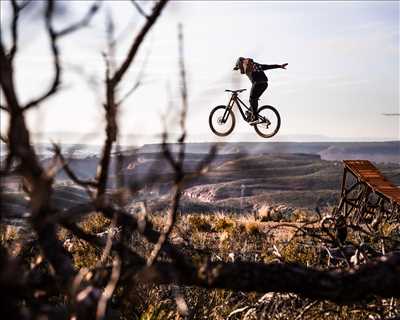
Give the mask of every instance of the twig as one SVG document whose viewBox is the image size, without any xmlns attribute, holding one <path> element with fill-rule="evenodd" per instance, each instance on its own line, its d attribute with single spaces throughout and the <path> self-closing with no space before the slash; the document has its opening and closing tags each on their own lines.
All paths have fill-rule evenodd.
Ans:
<svg viewBox="0 0 400 320">
<path fill-rule="evenodd" d="M 178 141 L 180 147 L 177 161 L 173 160 L 172 154 L 167 147 L 166 141 L 164 139 L 163 144 L 164 153 L 168 155 L 168 159 L 175 170 L 175 188 L 172 208 L 169 210 L 167 223 L 165 228 L 151 254 L 148 260 L 148 266 L 152 265 L 156 259 L 164 243 L 170 234 L 175 223 L 181 195 L 182 182 L 185 176 L 184 169 L 185 145 L 186 129 L 185 124 L 187 109 L 187 93 L 186 88 L 185 67 L 184 63 L 183 40 L 182 26 L 180 23 L 178 32 L 179 48 L 179 63 L 181 79 L 182 110 L 180 116 L 180 125 L 182 133 Z"/>
<path fill-rule="evenodd" d="M 97 3 L 92 6 L 82 21 L 79 22 L 58 32 L 53 28 L 53 22 L 54 0 L 49 0 L 47 6 L 45 13 L 45 24 L 46 28 L 50 41 L 50 46 L 53 59 L 54 76 L 49 89 L 37 98 L 34 99 L 27 103 L 21 110 L 25 111 L 29 109 L 38 105 L 51 96 L 56 93 L 60 84 L 61 78 L 60 53 L 59 54 L 58 39 L 61 37 L 71 33 L 88 24 L 89 22 L 97 11 L 99 7 Z"/>
<path fill-rule="evenodd" d="M 171 208 L 168 212 L 168 216 L 167 223 L 163 231 L 160 235 L 148 259 L 147 264 L 150 267 L 156 260 L 174 225 L 181 195 L 181 183 L 184 177 L 183 168 L 183 163 L 174 160 L 172 154 L 167 145 L 165 140 L 167 135 L 165 130 L 164 139 L 162 145 L 164 155 L 174 169 L 175 171 L 175 188 L 173 200 L 173 204 Z"/>
<path fill-rule="evenodd" d="M 18 23 L 20 15 L 20 13 L 31 1 L 32 0 L 28 0 L 19 5 L 17 1 L 18 0 L 11 0 L 11 4 L 13 13 L 11 25 L 12 44 L 8 55 L 8 56 L 11 62 L 13 60 L 15 55 L 17 51 L 18 41 Z"/>
<path fill-rule="evenodd" d="M 241 313 L 245 311 L 251 307 L 249 306 L 246 306 L 236 309 L 229 314 L 227 318 L 228 319 L 229 319 L 236 314 Z"/>
<path fill-rule="evenodd" d="M 109 206 L 98 208 L 99 212 L 100 211 L 107 217 L 111 219 L 117 214 L 117 225 L 123 225 L 131 230 L 138 230 L 149 242 L 153 244 L 157 244 L 161 235 L 160 232 L 156 231 L 152 225 L 151 221 L 146 221 L 146 224 L 143 225 L 143 228 L 139 228 L 140 223 L 137 218 L 128 213 L 121 209 L 117 209 L 113 207 Z M 191 268 L 187 262 L 185 256 L 173 245 L 166 240 L 162 246 L 162 250 L 174 260 L 179 266 L 183 266 L 187 269 Z"/>
<path fill-rule="evenodd" d="M 127 56 L 120 67 L 115 74 L 112 79 L 112 83 L 117 84 L 122 78 L 128 69 L 134 59 L 139 48 L 144 38 L 157 19 L 161 13 L 166 4 L 167 4 L 168 0 L 160 0 L 154 7 L 151 14 L 147 20 L 145 25 L 142 28 L 136 37 L 130 48 Z"/>
<path fill-rule="evenodd" d="M 165 129 L 162 135 L 162 143 L 161 147 L 162 149 L 163 155 L 169 163 L 175 172 L 177 172 L 180 170 L 178 162 L 174 159 L 173 155 L 169 148 L 167 143 L 168 135 L 167 131 Z"/>
<path fill-rule="evenodd" d="M 171 232 L 176 220 L 176 216 L 181 196 L 181 190 L 180 184 L 175 187 L 175 189 L 173 203 L 173 205 L 171 209 L 170 209 L 168 213 L 168 217 L 164 231 L 160 234 L 159 238 L 152 251 L 147 262 L 147 265 L 150 266 L 154 263 L 158 256 L 160 252 L 170 233 Z"/>
<path fill-rule="evenodd" d="M 26 104 L 22 109 L 25 111 L 39 104 L 48 98 L 56 92 L 60 83 L 61 71 L 59 52 L 58 44 L 57 42 L 58 38 L 57 34 L 54 29 L 52 23 L 54 7 L 54 2 L 49 0 L 45 13 L 45 24 L 48 34 L 50 41 L 50 46 L 52 54 L 53 59 L 54 77 L 51 84 L 49 89 L 42 95 Z"/>
<path fill-rule="evenodd" d="M 74 72 L 77 75 L 83 78 L 85 81 L 94 92 L 98 93 L 97 90 L 98 92 L 100 86 L 100 82 L 96 75 L 87 73 L 85 69 L 83 67 L 70 63 L 64 63 L 64 64 L 69 70 Z"/>
<path fill-rule="evenodd" d="M 168 0 L 162 0 L 155 5 L 155 6 L 150 17 L 135 38 L 126 57 L 120 67 L 112 77 L 108 72 L 106 79 L 106 102 L 103 104 L 106 111 L 106 139 L 104 144 L 97 177 L 98 184 L 97 193 L 97 201 L 100 205 L 105 201 L 104 197 L 105 193 L 106 183 L 108 176 L 110 161 L 110 155 L 113 144 L 116 140 L 118 133 L 118 127 L 116 118 L 118 110 L 118 106 L 116 102 L 115 90 L 119 83 L 131 64 L 146 35 L 161 13 Z"/>
<path fill-rule="evenodd" d="M 145 56 L 145 58 L 139 71 L 135 81 L 134 84 L 131 89 L 127 91 L 119 101 L 117 104 L 119 105 L 121 104 L 132 94 L 142 85 L 143 81 L 142 79 L 144 75 L 146 68 L 151 52 L 151 47 L 150 47 L 147 52 Z"/>
<path fill-rule="evenodd" d="M 208 167 L 214 159 L 217 153 L 218 149 L 218 145 L 214 144 L 212 146 L 205 157 L 200 161 L 195 170 L 195 173 L 197 173 L 197 176 L 201 174 L 204 174 Z"/>
<path fill-rule="evenodd" d="M 60 225 L 67 229 L 74 235 L 79 238 L 96 247 L 104 250 L 107 246 L 108 242 L 96 235 L 87 233 L 83 230 L 75 223 L 64 222 L 60 221 Z M 130 248 L 128 246 L 124 245 L 119 242 L 114 242 L 111 238 L 110 243 L 111 246 L 110 249 L 120 254 L 124 252 L 125 256 L 129 258 L 128 260 L 131 264 L 139 266 L 139 267 L 145 265 L 145 260 L 138 254 Z M 99 268 L 101 264 L 97 264 L 97 268 Z M 106 254 L 110 254 L 107 251 Z"/>
<path fill-rule="evenodd" d="M 12 41 L 12 45 L 8 56 L 9 56 L 10 61 L 12 61 L 14 57 L 17 50 L 18 36 L 18 24 L 20 8 L 19 7 L 16 0 L 12 0 L 11 2 L 13 14 L 11 26 Z"/>
<path fill-rule="evenodd" d="M 150 16 L 146 14 L 142 8 L 135 0 L 131 0 L 132 3 L 140 14 L 147 19 L 150 19 Z"/>
<path fill-rule="evenodd" d="M 8 143 L 8 139 L 2 134 L 0 134 L 0 139 L 3 143 L 7 144 Z"/>
<path fill-rule="evenodd" d="M 321 301 L 316 300 L 314 301 L 313 301 L 307 304 L 296 317 L 295 320 L 303 319 L 304 314 L 310 309 L 314 306 L 320 302 Z"/>
<path fill-rule="evenodd" d="M 179 159 L 179 163 L 183 166 L 184 159 L 185 153 L 185 146 L 184 141 L 186 137 L 186 128 L 185 126 L 188 107 L 187 93 L 186 70 L 185 72 L 184 49 L 183 30 L 182 24 L 178 24 L 178 29 L 179 54 L 179 62 L 181 82 L 181 92 L 182 106 L 180 118 L 181 136 L 178 141 L 180 146 Z"/>
<path fill-rule="evenodd" d="M 110 75 L 115 72 L 116 65 L 115 58 L 115 52 L 116 48 L 115 35 L 114 36 L 115 30 L 115 26 L 112 14 L 110 10 L 106 10 L 106 38 L 107 50 L 106 59 L 107 57 L 106 64 L 106 79 L 110 79 Z"/>
<path fill-rule="evenodd" d="M 60 147 L 56 144 L 53 143 L 53 148 L 55 153 L 60 160 L 62 165 L 62 168 L 66 173 L 70 179 L 78 185 L 86 188 L 87 187 L 93 187 L 93 188 L 97 187 L 97 183 L 94 181 L 88 181 L 82 180 L 76 176 L 72 169 L 70 168 L 63 155 L 62 154 Z"/>
<path fill-rule="evenodd" d="M 91 6 L 83 18 L 79 21 L 61 30 L 56 32 L 56 36 L 61 37 L 67 35 L 75 31 L 88 25 L 92 19 L 93 17 L 99 9 L 102 3 L 101 1 L 96 1 L 95 3 L 91 5 Z"/>
<path fill-rule="evenodd" d="M 99 205 L 104 205 L 104 196 L 107 183 L 112 147 L 117 138 L 118 132 L 117 134 L 118 127 L 116 119 L 117 113 L 117 106 L 115 102 L 115 89 L 111 80 L 111 74 L 115 67 L 113 59 L 114 59 L 115 49 L 115 44 L 113 43 L 114 29 L 114 25 L 111 13 L 108 10 L 106 17 L 106 23 L 107 53 L 103 53 L 103 57 L 105 62 L 105 88 L 106 100 L 103 106 L 105 110 L 106 124 L 106 138 L 103 147 L 102 153 L 96 178 L 97 182 L 97 201 Z"/>
<path fill-rule="evenodd" d="M 97 307 L 96 315 L 96 319 L 99 320 L 104 319 L 106 310 L 107 302 L 111 297 L 116 287 L 118 281 L 120 277 L 121 269 L 121 262 L 119 257 L 118 256 L 114 258 L 112 271 L 111 274 L 110 279 L 101 296 Z"/>
</svg>

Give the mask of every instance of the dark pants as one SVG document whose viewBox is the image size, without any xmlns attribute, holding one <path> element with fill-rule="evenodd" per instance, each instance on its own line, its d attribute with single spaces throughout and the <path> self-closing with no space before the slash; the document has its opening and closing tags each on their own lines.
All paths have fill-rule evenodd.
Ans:
<svg viewBox="0 0 400 320">
<path fill-rule="evenodd" d="M 259 98 L 262 94 L 267 88 L 268 87 L 268 83 L 266 82 L 254 82 L 252 85 L 252 87 L 250 93 L 250 97 L 249 99 L 251 108 L 253 112 L 253 114 L 257 114 L 258 106 L 258 102 Z"/>
</svg>

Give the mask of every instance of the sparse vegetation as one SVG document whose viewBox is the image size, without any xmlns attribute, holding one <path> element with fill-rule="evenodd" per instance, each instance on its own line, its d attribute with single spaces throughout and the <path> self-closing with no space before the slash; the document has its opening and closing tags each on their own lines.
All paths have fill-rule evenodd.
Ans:
<svg viewBox="0 0 400 320">
<path fill-rule="evenodd" d="M 36 2 L 11 0 L 8 45 L 0 41 L 0 81 L 4 102 L 0 106 L 8 115 L 8 132 L 0 137 L 7 147 L 7 154 L 1 164 L 0 175 L 11 179 L 9 185 L 1 186 L 2 205 L 0 215 L 0 314 L 6 319 L 244 319 L 372 319 L 400 318 L 399 225 L 382 220 L 372 228 L 366 221 L 354 225 L 330 215 L 332 202 L 336 201 L 340 168 L 337 163 L 324 162 L 318 155 L 304 154 L 252 155 L 237 151 L 218 157 L 218 146 L 214 145 L 201 155 L 187 155 L 185 141 L 187 134 L 185 119 L 188 108 L 182 25 L 178 28 L 180 89 L 182 104 L 179 119 L 179 136 L 176 145 L 168 144 L 168 132 L 164 132 L 157 153 L 138 159 L 138 154 L 120 153 L 119 111 L 124 99 L 136 89 L 140 81 L 124 97 L 120 96 L 122 84 L 145 37 L 169 1 L 159 0 L 144 11 L 139 3 L 131 1 L 144 20 L 136 37 L 128 43 L 125 57 L 119 54 L 111 11 L 106 12 L 106 49 L 103 55 L 105 66 L 101 107 L 105 117 L 105 139 L 99 156 L 77 162 L 65 156 L 60 145 L 52 144 L 52 159 L 43 159 L 32 144 L 30 128 L 25 117 L 27 111 L 39 108 L 59 91 L 62 82 L 63 66 L 61 39 L 87 25 L 99 10 L 99 2 L 92 3 L 83 17 L 74 24 L 58 23 L 57 1 Z M 15 57 L 20 48 L 18 35 L 21 13 L 31 3 L 40 4 L 42 25 L 49 44 L 53 74 L 49 86 L 31 100 L 17 86 Z M 17 208 L 25 223 L 18 227 L 8 225 L 13 217 L 13 208 Z M 73 170 L 76 163 L 83 164 L 87 170 Z M 398 165 L 388 169 L 398 171 Z"/>
<path fill-rule="evenodd" d="M 293 319 L 302 315 L 302 319 L 363 319 L 367 316 L 379 319 L 385 314 L 396 314 L 394 307 L 400 303 L 398 300 L 374 300 L 369 303 L 369 312 L 357 305 L 351 306 L 340 306 L 324 301 L 319 302 L 305 299 L 293 294 L 246 294 L 217 289 L 213 290 L 189 287 L 159 286 L 140 286 L 127 297 L 123 296 L 121 291 L 116 297 L 122 307 L 113 306 L 120 310 L 116 313 L 120 319 L 176 319 L 178 313 L 175 299 L 177 294 L 182 295 L 193 319 L 227 319 L 231 313 L 230 319 L 257 319 L 268 311 L 268 305 L 273 305 L 275 300 L 280 303 L 267 313 L 269 319 Z M 191 242 L 190 253 L 198 259 L 207 256 L 216 261 L 249 261 L 270 263 L 276 261 L 313 266 L 326 264 L 326 259 L 321 256 L 317 240 L 305 237 L 293 238 L 298 224 L 306 219 L 301 215 L 301 220 L 280 226 L 279 223 L 257 221 L 252 214 L 238 216 L 230 214 L 207 215 L 192 213 L 180 217 L 179 222 L 174 229 L 171 239 L 182 245 L 181 239 Z M 75 268 L 92 268 L 99 260 L 102 253 L 83 241 L 68 234 L 62 234 L 62 238 L 65 246 L 70 246 L 70 252 L 74 258 Z M 86 232 L 95 234 L 108 231 L 111 221 L 95 213 L 80 224 Z M 2 239 L 2 245 L 18 239 L 16 230 L 3 233 L 9 236 Z M 385 226 L 385 235 L 400 235 L 398 226 Z M 157 223 L 156 228 L 161 228 L 163 223 L 162 217 L 156 217 L 153 221 Z M 132 238 L 132 245 L 141 245 Z M 393 306 L 391 312 L 389 305 Z M 319 310 L 325 310 L 322 314 Z"/>
</svg>

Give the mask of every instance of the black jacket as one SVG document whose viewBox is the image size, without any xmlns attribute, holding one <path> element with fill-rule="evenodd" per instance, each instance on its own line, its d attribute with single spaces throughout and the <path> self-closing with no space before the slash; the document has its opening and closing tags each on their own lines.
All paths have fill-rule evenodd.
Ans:
<svg viewBox="0 0 400 320">
<path fill-rule="evenodd" d="M 266 70 L 280 68 L 282 67 L 279 65 L 273 65 L 261 64 L 254 62 L 252 68 L 247 68 L 252 70 L 249 70 L 246 73 L 252 83 L 259 82 L 268 82 L 268 78 L 267 77 L 263 71 Z"/>
<path fill-rule="evenodd" d="M 252 83 L 257 83 L 268 82 L 268 79 L 264 72 L 263 73 L 264 70 L 280 68 L 283 66 L 279 65 L 273 65 L 261 64 L 254 62 L 252 58 L 247 58 L 239 57 L 234 68 L 234 70 L 236 70 L 240 69 L 240 72 L 247 75 Z"/>
</svg>

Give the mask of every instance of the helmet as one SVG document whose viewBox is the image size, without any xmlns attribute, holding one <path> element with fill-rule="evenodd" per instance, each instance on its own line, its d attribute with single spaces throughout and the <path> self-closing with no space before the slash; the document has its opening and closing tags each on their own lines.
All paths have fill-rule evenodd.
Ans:
<svg viewBox="0 0 400 320">
<path fill-rule="evenodd" d="M 233 70 L 238 70 L 240 67 L 241 71 L 243 67 L 242 66 L 243 60 L 246 58 L 240 57 L 239 57 L 236 62 L 235 67 L 234 66 Z"/>
</svg>

